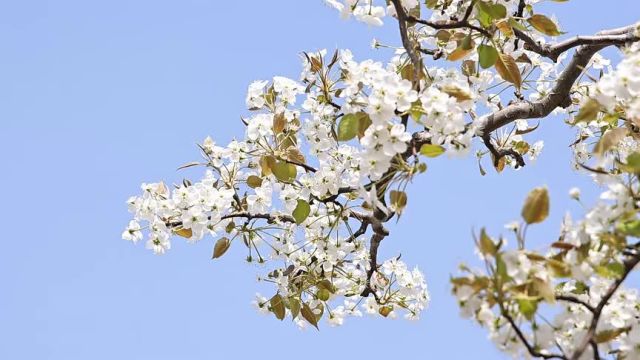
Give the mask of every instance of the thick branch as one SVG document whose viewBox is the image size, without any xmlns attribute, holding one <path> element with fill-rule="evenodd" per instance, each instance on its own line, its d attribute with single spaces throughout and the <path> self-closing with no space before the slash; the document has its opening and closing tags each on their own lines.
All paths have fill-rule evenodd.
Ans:
<svg viewBox="0 0 640 360">
<path fill-rule="evenodd" d="M 631 31 L 620 34 L 614 33 L 601 33 L 597 35 L 589 36 L 579 35 L 555 44 L 544 44 L 537 42 L 526 33 L 518 29 L 514 29 L 514 33 L 518 39 L 522 40 L 525 44 L 525 49 L 531 51 L 535 52 L 556 62 L 561 54 L 575 47 L 580 46 L 589 45 L 596 46 L 600 45 L 607 46 L 621 46 L 630 42 L 634 42 L 640 40 L 640 38 Z"/>
<path fill-rule="evenodd" d="M 414 45 L 409 37 L 407 23 L 408 16 L 405 11 L 400 1 L 401 0 L 391 0 L 395 8 L 397 15 L 402 43 L 410 59 L 413 66 L 413 89 L 418 91 L 421 76 L 422 66 L 421 58 L 418 53 L 417 47 Z"/>
<path fill-rule="evenodd" d="M 635 34 L 637 24 L 622 28 L 601 32 L 597 35 L 610 42 L 595 42 L 586 37 L 582 37 L 583 40 L 568 40 L 552 47 L 555 49 L 562 49 L 568 46 L 573 46 L 577 42 L 584 42 L 584 44 L 578 47 L 570 62 L 558 78 L 551 92 L 537 101 L 532 102 L 524 101 L 511 104 L 503 109 L 479 119 L 477 123 L 477 132 L 480 137 L 484 136 L 499 128 L 519 119 L 541 118 L 548 115 L 559 106 L 568 107 L 571 103 L 569 95 L 572 86 L 585 69 L 594 54 L 607 46 L 620 45 L 627 42 L 640 40 Z M 626 36 L 625 41 L 620 40 L 620 36 Z"/>
</svg>

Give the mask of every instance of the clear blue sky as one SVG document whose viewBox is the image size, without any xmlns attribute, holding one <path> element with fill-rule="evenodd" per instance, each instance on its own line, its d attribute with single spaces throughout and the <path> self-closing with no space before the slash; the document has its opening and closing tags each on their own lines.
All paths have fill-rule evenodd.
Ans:
<svg viewBox="0 0 640 360">
<path fill-rule="evenodd" d="M 219 261 L 210 262 L 211 238 L 191 246 L 178 241 L 164 258 L 119 239 L 129 218 L 124 201 L 138 190 L 139 182 L 181 179 L 174 168 L 199 156 L 194 144 L 209 134 L 224 143 L 244 132 L 238 117 L 244 114 L 245 87 L 254 79 L 267 79 L 274 75 L 299 76 L 299 55 L 302 50 L 352 48 L 358 58 L 386 58 L 389 54 L 368 49 L 372 36 L 399 44 L 395 26 L 369 30 L 364 24 L 340 21 L 338 14 L 317 0 L 243 1 L 191 0 L 74 0 L 0 0 L 0 145 L 3 228 L 0 253 L 0 359 L 74 360 L 79 359 L 212 359 L 235 358 L 378 359 L 384 356 L 461 359 L 470 358 L 501 359 L 483 330 L 460 318 L 454 298 L 449 294 L 448 278 L 460 261 L 474 261 L 470 231 L 486 224 L 493 234 L 501 231 L 504 223 L 517 218 L 523 198 L 531 187 L 546 184 L 551 188 L 552 208 L 550 221 L 531 230 L 532 246 L 539 247 L 553 240 L 565 209 L 581 212 L 565 195 L 573 184 L 583 185 L 588 203 L 595 193 L 588 180 L 572 173 L 567 145 L 572 137 L 560 118 L 545 119 L 535 137 L 545 137 L 546 147 L 538 162 L 518 172 L 480 176 L 474 159 L 431 161 L 428 173 L 412 185 L 408 211 L 381 247 L 384 255 L 402 254 L 407 263 L 419 265 L 426 272 L 433 302 L 421 321 L 414 323 L 401 320 L 349 319 L 343 327 L 301 332 L 290 323 L 259 315 L 249 306 L 255 292 L 261 289 L 254 278 L 261 270 L 243 263 L 244 253 L 238 246 Z M 640 11 L 636 0 L 575 0 L 568 3 L 544 4 L 559 16 L 563 28 L 574 35 L 635 22 Z"/>
</svg>

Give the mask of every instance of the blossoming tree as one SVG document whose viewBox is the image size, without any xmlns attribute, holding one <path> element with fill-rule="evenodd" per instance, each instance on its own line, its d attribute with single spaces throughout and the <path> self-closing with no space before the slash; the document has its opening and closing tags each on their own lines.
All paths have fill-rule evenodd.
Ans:
<svg viewBox="0 0 640 360">
<path fill-rule="evenodd" d="M 174 235 L 195 242 L 206 236 L 216 238 L 212 258 L 222 257 L 230 246 L 247 247 L 247 262 L 267 263 L 268 272 L 259 278 L 274 285 L 272 295 L 255 299 L 256 308 L 281 320 L 289 316 L 300 326 L 318 326 L 323 317 L 332 325 L 342 324 L 346 316 L 372 315 L 416 319 L 430 301 L 423 275 L 397 258 L 378 259 L 378 248 L 389 233 L 384 224 L 400 217 L 407 203 L 407 184 L 425 172 L 429 158 L 445 155 L 464 155 L 474 152 L 483 175 L 489 162 L 499 173 L 507 168 L 520 168 L 540 153 L 543 144 L 528 121 L 562 113 L 578 135 L 568 140 L 575 156 L 575 167 L 606 188 L 599 202 L 590 209 L 583 220 L 564 219 L 559 237 L 543 252 L 527 249 L 526 227 L 546 220 L 550 203 L 546 187 L 532 189 L 522 209 L 522 222 L 509 224 L 514 240 L 514 246 L 482 229 L 475 239 L 478 254 L 486 266 L 481 271 L 462 266 L 463 275 L 450 279 L 463 314 L 487 329 L 496 346 L 514 356 L 553 359 L 640 359 L 640 296 L 624 284 L 640 260 L 640 185 L 640 29 L 635 25 L 557 40 L 563 34 L 558 23 L 535 9 L 539 0 L 372 0 L 325 0 L 343 15 L 378 27 L 387 19 L 398 26 L 402 48 L 385 64 L 370 60 L 356 61 L 348 50 L 303 53 L 300 79 L 275 77 L 270 81 L 255 81 L 249 86 L 246 102 L 250 115 L 242 119 L 247 131 L 244 139 L 221 147 L 208 137 L 200 145 L 202 160 L 184 165 L 204 167 L 204 178 L 169 187 L 162 182 L 142 185 L 142 194 L 128 200 L 133 217 L 122 237 L 133 242 L 146 238 L 146 246 L 158 255 L 169 251 Z M 618 47 L 623 58 L 615 69 L 598 52 L 607 47 Z M 577 188 L 570 195 L 579 200 Z"/>
</svg>

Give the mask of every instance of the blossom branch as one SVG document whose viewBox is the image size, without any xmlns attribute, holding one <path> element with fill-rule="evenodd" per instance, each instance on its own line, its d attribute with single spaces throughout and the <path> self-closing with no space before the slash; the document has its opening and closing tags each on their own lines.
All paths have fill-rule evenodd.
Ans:
<svg viewBox="0 0 640 360">
<path fill-rule="evenodd" d="M 575 47 L 587 45 L 596 46 L 612 46 L 610 45 L 620 46 L 640 40 L 640 37 L 632 31 L 637 27 L 633 25 L 625 28 L 601 32 L 592 36 L 579 35 L 555 44 L 544 44 L 537 42 L 526 33 L 518 29 L 514 29 L 514 33 L 518 39 L 522 40 L 525 44 L 525 49 L 531 51 L 535 52 L 556 62 L 561 54 Z"/>
<path fill-rule="evenodd" d="M 566 356 L 558 354 L 543 354 L 536 350 L 534 346 L 529 343 L 521 329 L 520 329 L 511 315 L 503 308 L 502 316 L 506 318 L 509 323 L 511 327 L 515 332 L 517 336 L 522 343 L 527 349 L 530 355 L 534 357 L 546 359 L 562 359 L 567 360 Z"/>
<path fill-rule="evenodd" d="M 412 43 L 408 33 L 407 20 L 409 16 L 405 11 L 404 8 L 399 0 L 391 0 L 396 10 L 401 38 L 404 47 L 413 65 L 413 80 L 412 84 L 414 90 L 419 90 L 420 76 L 422 69 L 422 63 L 421 58 L 418 53 L 416 45 Z"/>
<path fill-rule="evenodd" d="M 452 29 L 465 28 L 477 31 L 478 32 L 489 38 L 493 37 L 488 31 L 477 26 L 473 25 L 469 22 L 469 19 L 475 4 L 475 0 L 473 0 L 467 8 L 464 15 L 462 19 L 458 21 L 432 21 L 421 19 L 408 15 L 407 18 L 408 21 L 415 22 L 432 28 L 437 30 L 444 29 Z"/>
<path fill-rule="evenodd" d="M 579 360 L 586 349 L 594 340 L 598 324 L 604 308 L 631 272 L 640 261 L 640 255 L 637 255 L 624 262 L 624 271 L 620 278 L 615 281 L 608 289 L 604 296 L 603 296 L 594 310 L 592 319 L 587 333 L 580 344 L 576 349 L 571 358 L 571 360 Z"/>
</svg>

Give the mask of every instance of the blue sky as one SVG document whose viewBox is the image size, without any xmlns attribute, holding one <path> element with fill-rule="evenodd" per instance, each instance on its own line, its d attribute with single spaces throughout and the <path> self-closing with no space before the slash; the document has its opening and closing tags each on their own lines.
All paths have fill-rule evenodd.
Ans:
<svg viewBox="0 0 640 360">
<path fill-rule="evenodd" d="M 249 305 L 255 292 L 263 289 L 254 280 L 261 269 L 244 264 L 244 250 L 234 247 L 222 260 L 211 262 L 212 238 L 191 246 L 176 240 L 170 254 L 160 257 L 120 239 L 120 234 L 129 219 L 124 200 L 137 192 L 140 182 L 180 180 L 176 167 L 199 156 L 194 144 L 209 135 L 223 143 L 242 135 L 245 91 L 250 81 L 279 75 L 298 77 L 300 51 L 351 47 L 358 59 L 388 57 L 389 53 L 368 48 L 373 36 L 399 45 L 395 26 L 372 29 L 356 22 L 345 22 L 319 1 L 110 0 L 0 1 L 0 151 L 4 208 L 0 210 L 4 223 L 0 256 L 0 359 L 129 359 L 304 358 L 308 359 L 408 357 L 501 359 L 483 330 L 459 317 L 455 300 L 449 293 L 448 279 L 460 261 L 474 261 L 470 232 L 486 224 L 491 234 L 503 232 L 502 224 L 517 218 L 525 195 L 534 186 L 549 185 L 552 201 L 551 218 L 545 223 L 530 229 L 530 245 L 537 249 L 554 240 L 565 209 L 580 214 L 580 207 L 568 199 L 567 192 L 572 185 L 582 186 L 587 203 L 592 201 L 596 190 L 587 179 L 571 171 L 568 145 L 573 136 L 559 117 L 545 119 L 534 137 L 544 138 L 547 146 L 538 161 L 517 172 L 480 176 L 474 159 L 430 161 L 429 171 L 411 186 L 408 210 L 381 247 L 383 255 L 402 255 L 404 260 L 425 270 L 433 301 L 420 322 L 374 319 L 349 319 L 343 327 L 300 332 L 293 324 L 258 315 Z M 546 4 L 543 8 L 558 15 L 563 29 L 574 35 L 637 22 L 638 6 L 635 0 L 576 1 Z"/>
</svg>

